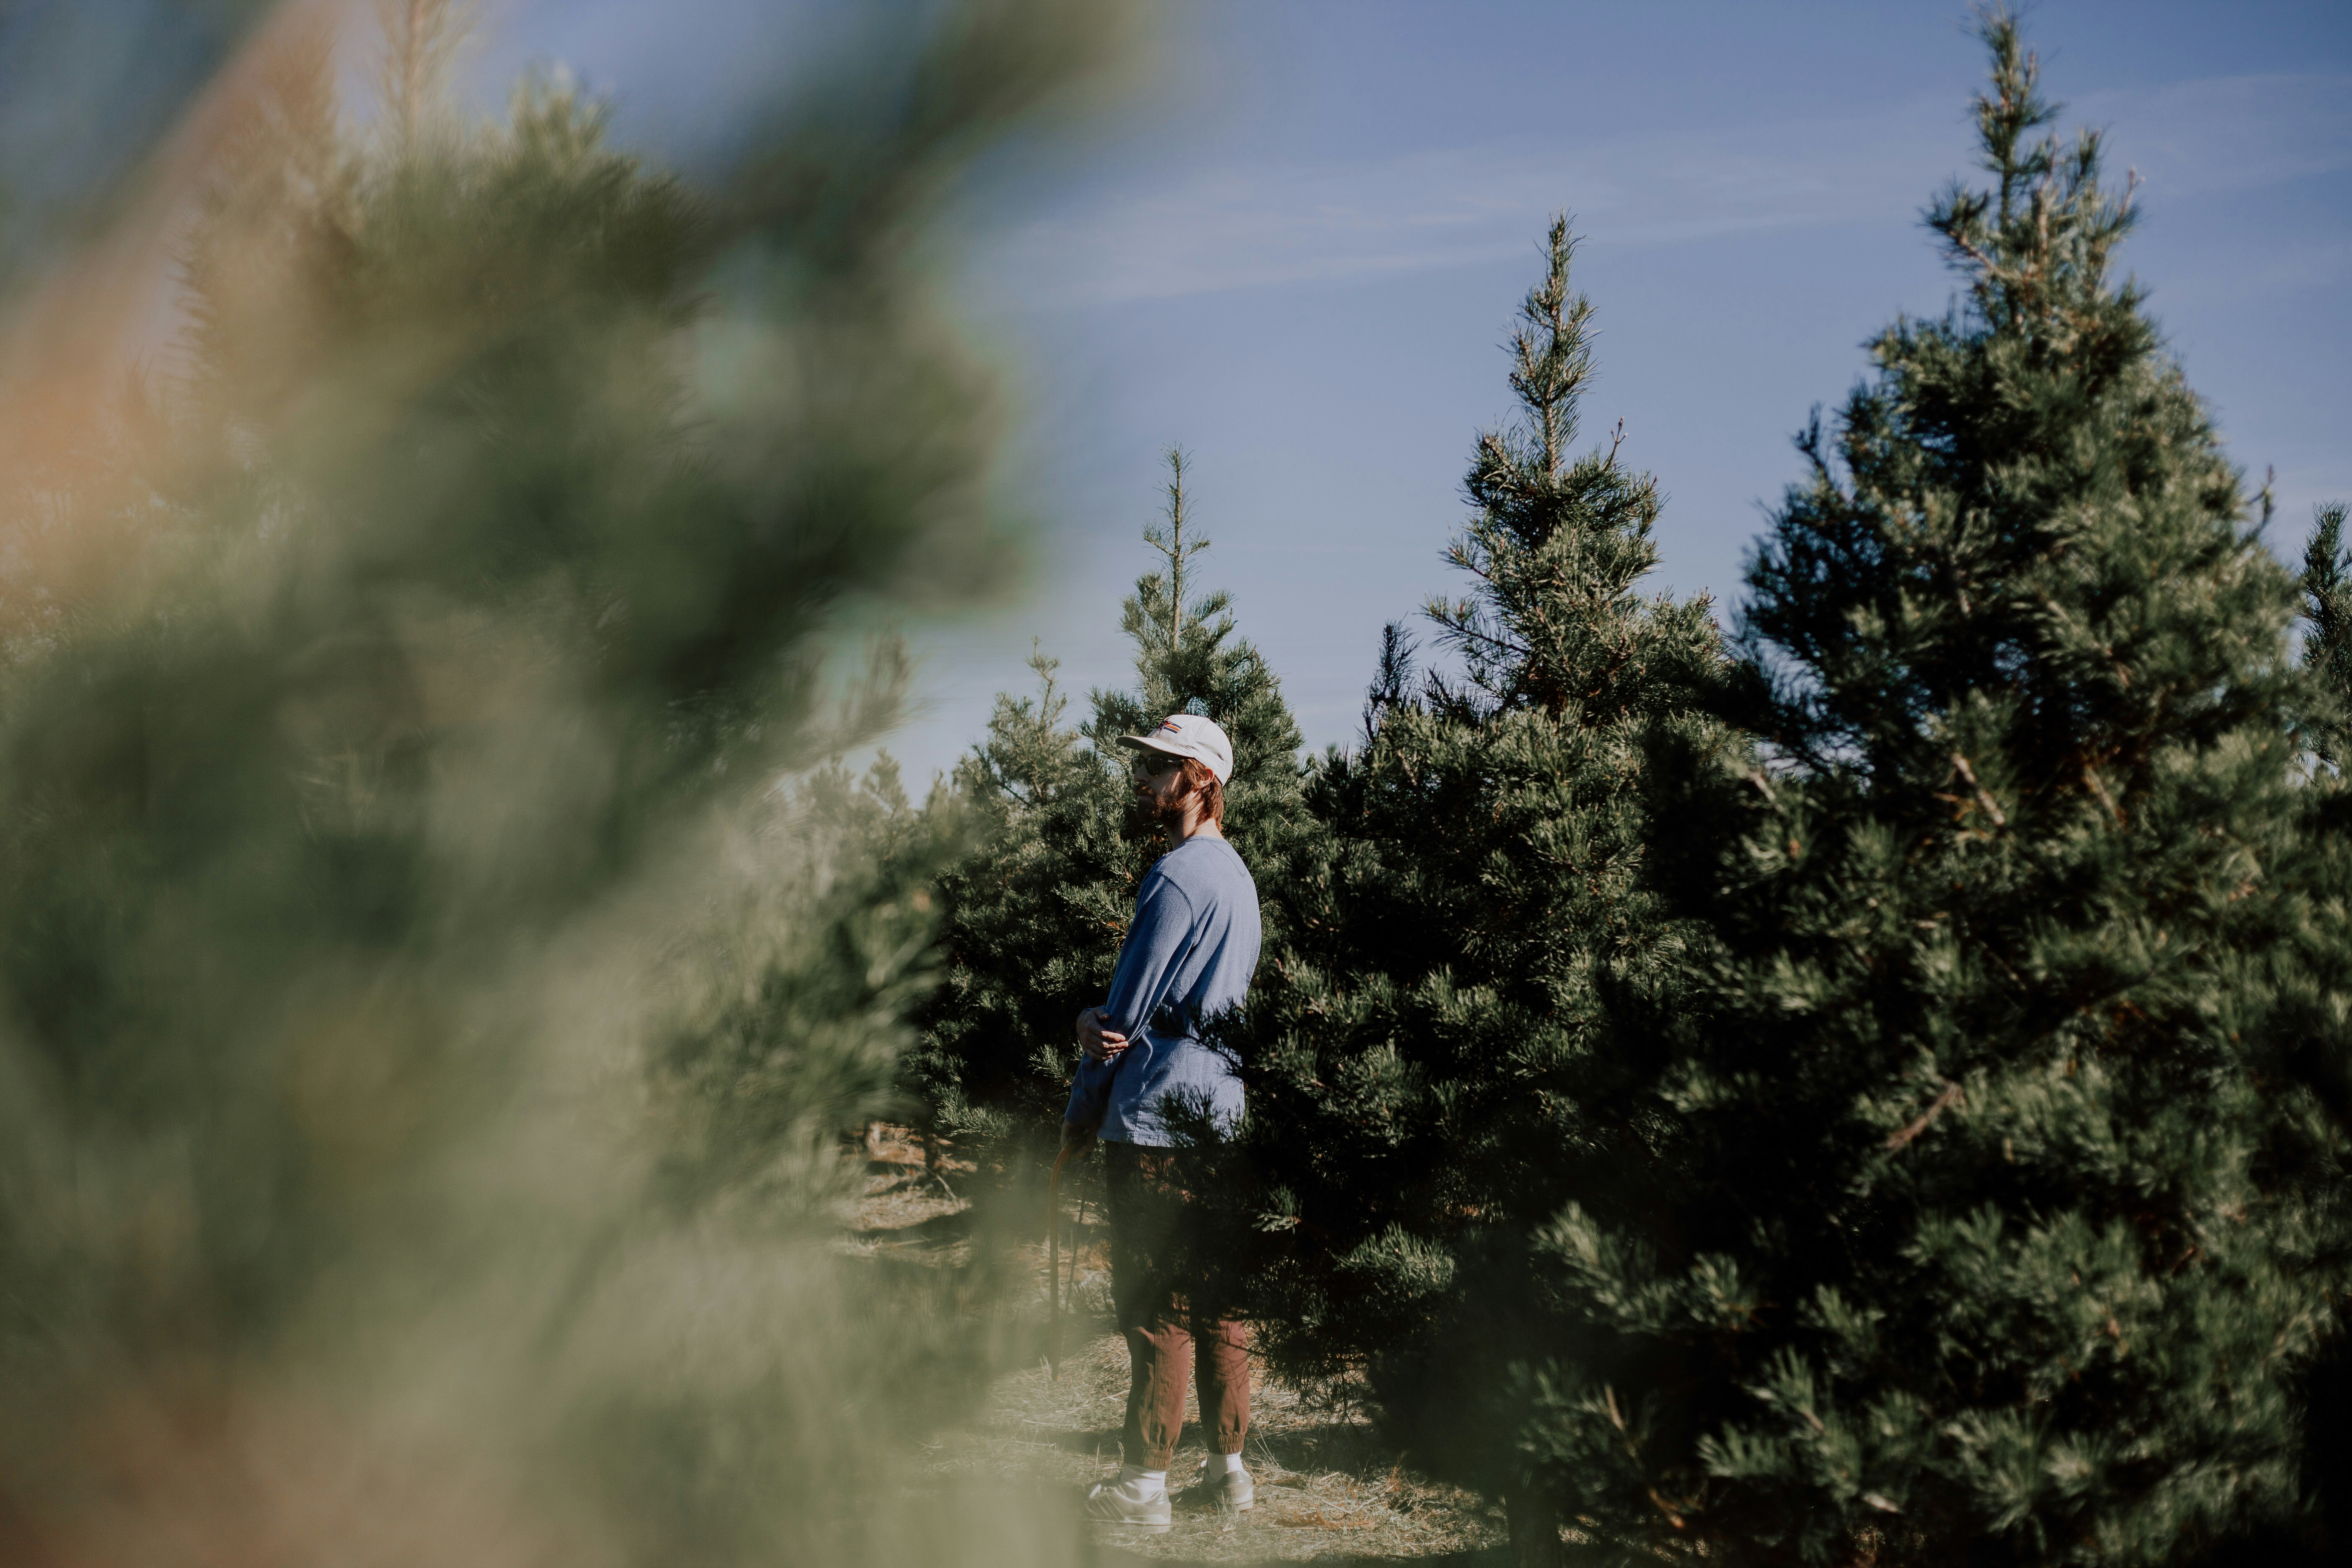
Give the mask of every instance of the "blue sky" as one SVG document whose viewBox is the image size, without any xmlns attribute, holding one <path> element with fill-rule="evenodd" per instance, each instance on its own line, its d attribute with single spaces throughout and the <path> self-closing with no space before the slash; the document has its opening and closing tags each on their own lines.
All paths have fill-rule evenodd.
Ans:
<svg viewBox="0 0 2352 1568">
<path fill-rule="evenodd" d="M 1439 553 L 1464 513 L 1458 484 L 1475 431 L 1508 413 L 1500 344 L 1552 209 L 1570 210 L 1584 240 L 1575 278 L 1598 310 L 1600 377 L 1584 410 L 1589 437 L 1625 420 L 1624 458 L 1656 473 L 1666 493 L 1657 586 L 1738 599 L 1741 562 L 1768 503 L 1798 471 L 1788 440 L 1815 404 L 1834 405 L 1865 367 L 1860 343 L 1900 311 L 1939 312 L 1951 289 L 1916 220 L 1932 191 L 1969 166 L 1967 105 L 1983 65 L 1959 5 L 1927 0 L 1776 5 L 1564 0 L 1195 0 L 1171 5 L 1156 68 L 1118 116 L 988 184 L 965 207 L 972 247 L 958 286 L 1012 386 L 1021 418 L 1006 471 L 1008 499 L 1036 519 L 1027 595 L 950 624 L 912 627 L 925 661 L 917 712 L 889 743 L 918 784 L 978 737 L 996 690 L 1024 686 L 1034 636 L 1077 689 L 1128 679 L 1117 601 L 1147 561 L 1136 535 L 1157 508 L 1160 449 L 1177 440 L 1193 454 L 1193 512 L 1215 544 L 1204 565 L 1281 677 L 1311 745 L 1344 741 L 1353 727 L 1381 626 L 1456 587 Z M 2314 502 L 2352 489 L 2352 5 L 2042 0 L 2028 15 L 2048 90 L 2108 135 L 2112 169 L 2143 175 L 2143 228 L 2125 255 L 2242 466 L 2277 471 L 2279 546 L 2295 549 Z M 616 100 L 621 133 L 685 161 L 730 102 L 797 58 L 789 8 L 722 0 L 636 4 L 508 0 L 474 68 L 486 87 L 531 61 L 562 60 Z"/>
</svg>

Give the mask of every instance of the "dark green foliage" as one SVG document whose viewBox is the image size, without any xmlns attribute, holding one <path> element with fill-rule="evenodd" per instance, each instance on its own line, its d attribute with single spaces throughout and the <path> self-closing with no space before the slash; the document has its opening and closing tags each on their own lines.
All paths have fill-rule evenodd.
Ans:
<svg viewBox="0 0 2352 1568">
<path fill-rule="evenodd" d="M 1622 1102 L 1636 1046 L 1617 1037 L 1606 999 L 1620 989 L 1673 994 L 1682 937 L 1641 883 L 1649 830 L 1645 750 L 1661 732 L 1708 733 L 1692 705 L 1718 679 L 1722 659 L 1707 602 L 1642 597 L 1634 585 L 1654 564 L 1655 482 L 1619 464 L 1617 444 L 1575 455 L 1578 405 L 1591 374 L 1591 306 L 1569 289 L 1572 245 L 1564 218 L 1552 226 L 1545 278 L 1528 296 L 1512 347 L 1520 422 L 1479 438 L 1465 486 L 1475 510 L 1449 557 L 1477 582 L 1470 596 L 1430 606 L 1441 643 L 1460 655 L 1460 676 L 1412 681 L 1405 634 L 1391 626 L 1368 706 L 1366 744 L 1318 773 L 1311 800 L 1333 840 L 1309 884 L 1322 900 L 1263 974 L 1243 1053 L 1250 1096 L 1244 1150 L 1259 1181 L 1261 1342 L 1276 1368 L 1314 1377 L 1364 1368 L 1384 1415 L 1423 1464 L 1512 1499 L 1517 1524 L 1550 1516 L 1522 1454 L 1530 1406 L 1525 1366 L 1546 1354 L 1577 1355 L 1583 1331 L 1542 1278 L 1541 1229 L 1571 1199 L 1622 1215 L 1646 1213 L 1645 1135 Z"/>
<path fill-rule="evenodd" d="M 1041 681 L 1035 697 L 999 696 L 987 739 L 957 766 L 954 785 L 975 847 L 942 877 L 939 890 L 947 909 L 941 943 L 949 982 L 924 1009 L 925 1043 L 908 1064 L 926 1127 L 981 1144 L 1045 1144 L 1056 1135 L 1071 1068 L 1073 1016 L 1104 994 L 1149 849 L 1123 837 L 1129 816 L 1119 759 L 1101 756 L 1064 720 L 1068 703 L 1055 679 L 1056 662 L 1039 652 L 1032 658 Z"/>
<path fill-rule="evenodd" d="M 2302 741 L 2322 763 L 2306 792 L 2305 848 L 2325 867 L 2310 879 L 2323 888 L 2341 888 L 2352 883 L 2352 797 L 2342 773 L 2352 730 L 2352 589 L 2342 536 L 2347 509 L 2339 502 L 2318 506 L 2305 552 L 2303 663 L 2308 679 L 2302 693 Z M 2295 1394 L 2304 1426 L 2299 1508 L 2285 1517 L 2267 1521 L 2221 1544 L 2206 1559 L 2210 1563 L 2284 1568 L 2338 1562 L 2352 1546 L 2352 1335 L 2347 1335 L 2344 1292 L 2338 1290 L 2334 1331 L 2302 1370 Z M 2314 1027 L 2289 1053 L 2288 1069 L 2326 1105 L 2341 1127 L 2352 1128 L 2352 1053 L 2336 1030 Z M 2344 903 L 2339 898 L 2327 910 L 2328 918 L 2342 921 Z"/>
<path fill-rule="evenodd" d="M 1899 321 L 1870 345 L 1878 374 L 1799 442 L 1811 473 L 1789 491 L 1754 562 L 1740 647 L 1757 678 L 1760 764 L 1735 752 L 1687 756 L 1655 859 L 1676 910 L 1706 925 L 1696 994 L 1645 1020 L 1655 1051 L 1643 1093 L 1671 1153 L 1654 1220 L 1633 1228 L 1588 1205 L 1563 1210 L 1547 1235 L 1559 1299 L 1625 1352 L 1607 1382 L 1561 1364 L 1541 1384 L 1540 1457 L 1567 1508 L 1628 1548 L 1698 1539 L 1721 1561 L 2150 1563 L 2178 1560 L 2250 1519 L 2285 1515 L 2297 1492 L 2293 1376 L 2325 1332 L 2343 1275 L 2343 1131 L 2291 1070 L 2308 1041 L 2340 1051 L 2345 997 L 2342 879 L 2309 846 L 2291 731 L 2299 687 L 2285 638 L 2294 586 L 2249 526 L 2239 478 L 2111 255 L 2133 215 L 2099 184 L 2099 138 L 2035 139 L 2053 116 L 2010 16 L 1990 16 L 1993 81 L 1977 113 L 1992 191 L 1949 190 L 1928 216 L 1967 290 L 1943 319 Z"/>
<path fill-rule="evenodd" d="M 713 884 L 715 915 L 672 955 L 667 976 L 679 1001 L 654 1052 L 658 1079 L 670 1093 L 673 1121 L 659 1184 L 667 1201 L 684 1212 L 753 1192 L 785 1212 L 826 1190 L 834 1135 L 894 1109 L 893 1086 L 910 1040 L 907 1016 L 929 999 L 940 977 L 928 959 L 938 923 L 930 885 L 961 847 L 952 815 L 912 807 L 887 752 L 861 779 L 833 763 L 794 780 L 792 787 L 726 819 L 725 855 L 737 875 Z"/>
<path fill-rule="evenodd" d="M 2315 508 L 2313 533 L 2306 542 L 2302 580 L 2305 628 L 2299 738 L 2320 763 L 2303 799 L 2307 811 L 2305 847 L 2324 862 L 2352 858 L 2352 793 L 2347 793 L 2344 766 L 2352 737 L 2352 581 L 2342 537 L 2347 508 L 2340 502 Z M 2304 1042 L 2293 1059 L 2296 1071 L 2347 1127 L 2352 1127 L 2352 1055 L 2337 1047 L 2331 1031 L 2318 1030 Z M 2352 867 L 2318 875 L 2317 886 L 2333 888 L 2352 878 Z"/>
<path fill-rule="evenodd" d="M 2318 710 L 2307 726 L 2313 750 L 2323 759 L 2341 768 L 2352 748 L 2352 578 L 2342 536 L 2347 510 L 2340 501 L 2316 508 L 2313 532 L 2306 545 L 2302 582 L 2307 626 L 2303 662 L 2314 676 Z"/>
<path fill-rule="evenodd" d="M 987 738 L 957 767 L 955 784 L 978 846 L 940 884 L 950 909 L 943 941 L 949 980 L 927 1016 L 929 1040 L 919 1060 L 918 1092 L 935 1125 L 984 1140 L 1013 1138 L 1049 1146 L 1057 1132 L 1075 1058 L 1074 1015 L 1105 997 L 1141 878 L 1167 846 L 1160 826 L 1137 803 L 1118 735 L 1147 732 L 1171 711 L 1203 712 L 1226 729 L 1235 748 L 1234 773 L 1226 791 L 1225 831 L 1267 895 L 1286 883 L 1288 859 L 1303 829 L 1298 731 L 1263 655 L 1237 634 L 1226 594 L 1192 595 L 1188 575 L 1209 542 L 1188 531 L 1183 453 L 1171 449 L 1166 521 L 1144 531 L 1164 566 L 1141 577 L 1122 605 L 1122 625 L 1134 644 L 1138 683 L 1133 691 L 1095 690 L 1090 720 L 1073 727 L 1051 658 L 1034 657 L 1041 685 L 1035 697 L 1000 696 Z M 1269 926 L 1281 921 L 1281 909 L 1269 898 Z"/>
</svg>

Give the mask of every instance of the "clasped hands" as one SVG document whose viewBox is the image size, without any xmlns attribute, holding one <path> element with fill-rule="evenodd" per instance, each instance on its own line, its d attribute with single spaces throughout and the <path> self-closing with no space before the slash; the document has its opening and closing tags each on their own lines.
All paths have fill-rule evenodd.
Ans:
<svg viewBox="0 0 2352 1568">
<path fill-rule="evenodd" d="M 1088 1007 L 1078 1012 L 1075 1023 L 1075 1034 L 1083 1054 L 1087 1060 L 1097 1064 L 1110 1060 L 1127 1048 L 1129 1040 L 1124 1034 L 1104 1027 L 1104 1013 L 1099 1007 Z M 1093 1129 L 1066 1121 L 1063 1134 L 1064 1146 L 1082 1152 L 1093 1142 L 1096 1135 Z"/>
<path fill-rule="evenodd" d="M 1087 1060 L 1098 1064 L 1109 1060 L 1128 1047 L 1129 1040 L 1125 1035 L 1104 1026 L 1105 1015 L 1100 1007 L 1088 1007 L 1076 1014 L 1075 1030 L 1077 1041 Z"/>
</svg>

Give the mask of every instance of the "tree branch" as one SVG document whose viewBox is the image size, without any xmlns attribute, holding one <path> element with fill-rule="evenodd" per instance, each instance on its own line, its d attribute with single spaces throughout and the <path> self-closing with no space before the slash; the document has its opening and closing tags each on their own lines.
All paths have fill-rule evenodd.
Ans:
<svg viewBox="0 0 2352 1568">
<path fill-rule="evenodd" d="M 1952 1080 L 1946 1080 L 1943 1089 L 1923 1113 L 1905 1128 L 1888 1136 L 1885 1146 L 1889 1152 L 1899 1151 L 1922 1134 L 1948 1107 L 1965 1102 L 1965 1093 L 1960 1084 Z"/>
</svg>

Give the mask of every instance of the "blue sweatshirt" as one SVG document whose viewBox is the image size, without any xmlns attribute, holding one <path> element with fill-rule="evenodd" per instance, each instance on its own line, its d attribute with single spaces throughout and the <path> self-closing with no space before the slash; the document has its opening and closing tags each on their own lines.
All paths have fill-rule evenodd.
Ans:
<svg viewBox="0 0 2352 1568">
<path fill-rule="evenodd" d="M 1096 1130 L 1103 1141 L 1165 1147 L 1176 1142 L 1160 1112 L 1172 1098 L 1206 1105 L 1222 1131 L 1229 1131 L 1240 1121 L 1243 1088 L 1230 1058 L 1198 1039 L 1202 1021 L 1241 1007 L 1260 953 L 1260 912 L 1254 883 L 1238 853 L 1222 837 L 1198 834 L 1164 855 L 1145 877 L 1106 1003 L 1104 1027 L 1129 1037 L 1127 1048 L 1105 1063 L 1081 1059 L 1066 1115 L 1067 1121 Z"/>
</svg>

